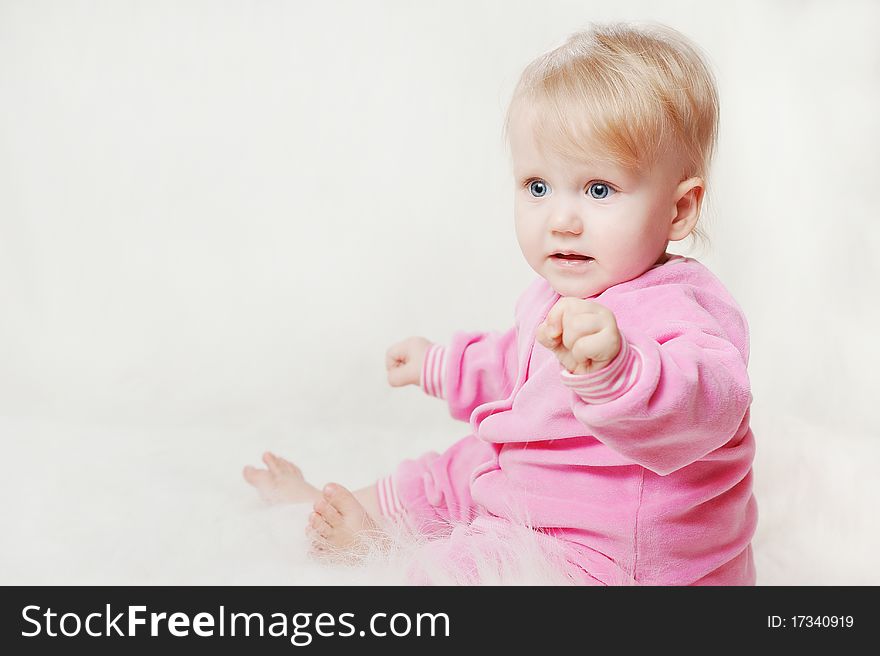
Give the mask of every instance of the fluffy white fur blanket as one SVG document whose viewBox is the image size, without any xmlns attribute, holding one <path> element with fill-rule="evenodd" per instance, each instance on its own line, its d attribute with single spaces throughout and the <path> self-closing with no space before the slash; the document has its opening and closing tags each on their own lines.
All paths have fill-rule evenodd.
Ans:
<svg viewBox="0 0 880 656">
<path fill-rule="evenodd" d="M 431 571 L 435 582 L 462 583 L 429 559 L 419 543 L 403 535 L 390 556 L 372 558 L 358 567 L 331 565 L 309 557 L 304 531 L 309 506 L 269 507 L 239 477 L 242 464 L 258 462 L 260 452 L 268 447 L 300 463 L 309 478 L 330 478 L 354 486 L 363 486 L 406 454 L 397 455 L 389 445 L 404 443 L 403 436 L 385 435 L 378 448 L 365 448 L 382 429 L 323 428 L 321 440 L 309 440 L 319 427 L 303 427 L 297 440 L 269 430 L 140 427 L 68 425 L 43 420 L 2 418 L 0 430 L 8 457 L 2 485 L 4 538 L 0 546 L 0 584 L 404 584 L 407 568 L 416 564 Z M 880 443 L 866 435 L 839 435 L 788 417 L 769 417 L 757 412 L 753 419 L 759 447 L 755 470 L 760 519 L 754 543 L 759 584 L 879 584 L 880 576 L 876 558 L 880 535 L 872 508 L 880 488 L 876 474 Z M 501 571 L 487 565 L 481 576 L 485 583 L 517 584 L 566 583 L 540 556 L 525 531 L 505 537 L 513 555 Z M 341 452 L 357 457 L 339 458 Z"/>
</svg>

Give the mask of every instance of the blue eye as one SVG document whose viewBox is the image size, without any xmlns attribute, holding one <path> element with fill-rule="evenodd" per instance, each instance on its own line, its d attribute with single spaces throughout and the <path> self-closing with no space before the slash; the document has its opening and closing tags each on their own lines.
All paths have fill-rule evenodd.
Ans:
<svg viewBox="0 0 880 656">
<path fill-rule="evenodd" d="M 540 180 L 533 180 L 528 183 L 528 187 L 529 191 L 533 196 L 538 197 L 542 197 L 549 193 L 549 187 L 544 181 Z"/>
<path fill-rule="evenodd" d="M 594 182 L 589 187 L 588 192 L 592 198 L 599 199 L 603 199 L 614 193 L 614 190 L 607 184 L 600 182 Z"/>
</svg>

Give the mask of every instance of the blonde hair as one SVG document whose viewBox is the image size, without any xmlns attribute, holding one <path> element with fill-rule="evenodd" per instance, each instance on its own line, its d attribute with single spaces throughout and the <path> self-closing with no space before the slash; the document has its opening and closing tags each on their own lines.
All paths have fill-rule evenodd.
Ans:
<svg viewBox="0 0 880 656">
<path fill-rule="evenodd" d="M 577 160 L 613 162 L 633 171 L 648 172 L 663 156 L 674 155 L 680 165 L 680 181 L 698 175 L 708 186 L 708 173 L 717 143 L 719 104 L 714 76 L 697 46 L 675 29 L 656 23 L 591 24 L 589 29 L 572 34 L 562 45 L 538 57 L 525 68 L 514 91 L 504 124 L 504 138 L 508 144 L 511 118 L 523 102 L 540 117 L 533 125 L 539 143 L 548 144 L 559 154 Z M 705 240 L 705 235 L 695 230 L 695 236 Z"/>
</svg>

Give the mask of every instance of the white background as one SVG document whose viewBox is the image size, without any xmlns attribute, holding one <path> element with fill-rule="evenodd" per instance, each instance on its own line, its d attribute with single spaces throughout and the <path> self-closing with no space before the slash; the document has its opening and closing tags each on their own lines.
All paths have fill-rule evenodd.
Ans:
<svg viewBox="0 0 880 656">
<path fill-rule="evenodd" d="M 469 431 L 417 389 L 387 386 L 383 358 L 389 345 L 412 334 L 444 343 L 456 329 L 503 329 L 512 325 L 514 300 L 534 276 L 518 250 L 512 224 L 512 180 L 501 129 L 507 102 L 523 66 L 593 20 L 656 20 L 677 28 L 702 46 L 716 74 L 722 102 L 719 146 L 703 220 L 712 245 L 689 253 L 707 264 L 731 290 L 750 319 L 759 531 L 755 540 L 760 583 L 880 583 L 875 515 L 880 343 L 877 339 L 880 226 L 877 209 L 880 4 L 873 2 L 480 2 L 24 2 L 0 1 L 0 439 L 8 459 L 0 489 L 8 538 L 0 547 L 0 582 L 99 583 L 301 580 L 300 544 L 257 567 L 254 543 L 272 533 L 270 517 L 240 478 L 239 468 L 270 447 L 298 462 L 316 484 L 332 479 L 358 487 L 429 448 L 441 450 Z M 307 511 L 298 507 L 296 536 Z"/>
</svg>

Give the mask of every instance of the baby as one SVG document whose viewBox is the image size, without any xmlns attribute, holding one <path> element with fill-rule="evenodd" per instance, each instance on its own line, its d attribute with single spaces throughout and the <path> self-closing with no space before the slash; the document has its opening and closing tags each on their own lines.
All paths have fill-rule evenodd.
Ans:
<svg viewBox="0 0 880 656">
<path fill-rule="evenodd" d="M 334 482 L 319 490 L 306 482 L 297 466 L 268 452 L 263 456 L 267 469 L 246 467 L 243 476 L 269 500 L 315 504 L 307 529 L 317 548 L 353 549 L 363 534 L 380 534 L 386 522 L 399 521 L 430 537 L 479 542 L 481 531 L 453 532 L 448 527 L 527 526 L 544 540 L 562 549 L 580 584 L 755 585 L 751 541 L 758 518 L 752 490 L 753 435 L 749 425 L 748 326 L 740 308 L 719 280 L 696 259 L 667 254 L 668 244 L 695 233 L 716 141 L 719 108 L 713 77 L 697 48 L 678 32 L 664 26 L 592 25 L 526 67 L 513 94 L 505 125 L 515 176 L 515 228 L 522 254 L 538 276 L 517 300 L 514 326 L 505 332 L 456 332 L 445 347 L 413 336 L 388 349 L 386 365 L 391 386 L 419 384 L 426 393 L 446 400 L 452 417 L 469 422 L 472 432 L 442 454 L 432 452 L 400 464 L 390 476 L 354 493 Z"/>
</svg>

